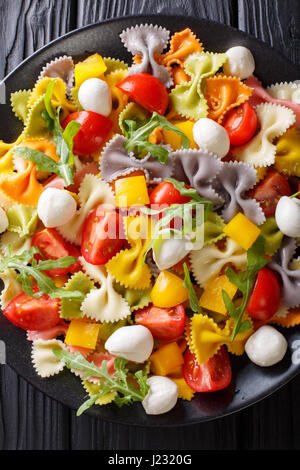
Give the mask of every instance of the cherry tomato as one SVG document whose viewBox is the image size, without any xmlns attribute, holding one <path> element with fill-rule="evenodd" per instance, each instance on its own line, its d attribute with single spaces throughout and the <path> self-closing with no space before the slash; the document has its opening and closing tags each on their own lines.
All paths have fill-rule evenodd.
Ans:
<svg viewBox="0 0 300 470">
<path fill-rule="evenodd" d="M 121 249 L 125 242 L 125 237 L 122 228 L 123 227 L 121 217 L 115 210 L 99 207 L 89 215 L 85 221 L 82 233 L 81 252 L 86 261 L 94 265 L 101 265 L 105 264 Z"/>
<path fill-rule="evenodd" d="M 156 112 L 162 115 L 166 112 L 168 105 L 169 98 L 168 97 L 168 93 L 166 88 L 161 81 L 152 75 L 145 73 L 136 73 L 138 74 L 129 75 L 115 86 L 125 93 L 133 100 L 151 112 Z"/>
<path fill-rule="evenodd" d="M 261 320 L 267 320 L 273 316 L 277 312 L 279 305 L 281 292 L 280 291 L 280 285 L 278 280 L 276 274 L 266 267 L 264 267 L 259 271 L 255 285 L 247 307 L 247 311 L 250 315 L 253 318 Z"/>
<path fill-rule="evenodd" d="M 276 171 L 272 169 L 268 173 L 264 180 L 259 183 L 251 192 L 251 196 L 258 201 L 266 217 L 272 216 L 275 214 L 275 210 L 280 197 L 285 196 L 290 196 L 291 193 L 289 184 L 285 177 L 280 174 Z"/>
<path fill-rule="evenodd" d="M 81 111 L 72 113 L 66 117 L 62 123 L 62 127 L 65 129 L 69 122 L 75 121 L 81 124 L 81 126 L 73 141 L 74 145 L 73 150 L 74 154 L 81 156 L 86 156 L 98 150 L 105 141 L 111 131 L 113 124 L 110 119 L 98 113 L 90 111 Z"/>
<path fill-rule="evenodd" d="M 197 392 L 214 392 L 226 388 L 231 381 L 232 375 L 231 365 L 229 356 L 224 346 L 222 346 L 216 354 L 206 362 L 202 364 L 198 364 L 195 356 L 188 348 L 184 355 L 184 363 L 182 367 L 183 375 L 184 379 L 191 389 Z"/>
<path fill-rule="evenodd" d="M 192 197 L 182 196 L 180 193 L 174 186 L 171 182 L 163 181 L 158 184 L 149 196 L 151 205 L 157 204 L 158 205 L 164 204 L 168 206 L 172 204 L 183 204 L 190 201 Z M 187 189 L 190 187 L 186 185 Z"/>
<path fill-rule="evenodd" d="M 77 258 L 81 255 L 80 251 L 76 246 L 69 242 L 64 239 L 55 229 L 51 228 L 48 228 L 36 233 L 33 237 L 31 241 L 31 245 L 37 247 L 41 252 L 45 259 L 49 259 L 56 260 L 62 257 L 67 256 L 72 256 Z M 53 276 L 60 276 L 64 275 L 68 273 L 74 273 L 80 270 L 80 262 L 78 261 L 66 268 L 59 268 L 46 271 L 48 275 Z M 36 254 L 35 257 L 38 261 L 41 259 L 40 255 Z"/>
<path fill-rule="evenodd" d="M 225 118 L 223 125 L 229 136 L 231 146 L 237 146 L 242 145 L 248 142 L 253 136 L 257 128 L 258 121 L 257 116 L 254 110 L 248 102 L 245 102 L 237 108 L 235 108 L 229 111 Z"/>
<path fill-rule="evenodd" d="M 137 324 L 141 324 L 149 329 L 155 339 L 166 340 L 173 340 L 179 338 L 183 334 L 185 325 L 185 310 L 182 304 L 180 304 L 170 309 L 151 306 L 136 311 L 135 316 L 135 320 Z"/>
<path fill-rule="evenodd" d="M 52 328 L 60 321 L 59 311 L 59 299 L 51 299 L 48 295 L 44 294 L 39 299 L 31 297 L 24 293 L 21 293 L 10 302 L 5 308 L 3 312 L 6 317 L 15 325 L 25 330 L 41 331 Z M 38 292 L 38 288 L 33 288 L 34 293 Z"/>
</svg>

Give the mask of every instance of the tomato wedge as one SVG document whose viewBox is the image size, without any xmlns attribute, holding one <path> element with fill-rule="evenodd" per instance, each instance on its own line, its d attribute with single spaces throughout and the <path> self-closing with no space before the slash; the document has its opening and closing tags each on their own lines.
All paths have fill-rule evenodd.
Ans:
<svg viewBox="0 0 300 470">
<path fill-rule="evenodd" d="M 250 193 L 252 197 L 258 201 L 266 217 L 272 216 L 275 214 L 275 210 L 280 197 L 285 196 L 290 196 L 291 192 L 289 184 L 286 178 L 275 170 L 271 169 L 268 173 L 264 180 L 259 183 Z"/>
<path fill-rule="evenodd" d="M 56 260 L 62 257 L 67 256 L 71 256 L 78 258 L 81 254 L 79 249 L 74 245 L 64 239 L 55 229 L 51 228 L 48 228 L 36 233 L 33 237 L 31 241 L 31 245 L 37 247 L 41 252 L 45 259 L 49 259 Z M 64 275 L 68 273 L 74 273 L 80 270 L 80 262 L 78 261 L 66 268 L 59 268 L 46 271 L 48 275 L 53 276 L 60 276 Z M 36 259 L 42 259 L 38 254 L 35 255 Z"/>
<path fill-rule="evenodd" d="M 279 306 L 281 293 L 279 281 L 275 273 L 265 266 L 259 271 L 255 285 L 247 307 L 247 311 L 250 315 L 253 318 L 261 320 L 267 320 L 273 316 L 277 311 Z"/>
<path fill-rule="evenodd" d="M 81 156 L 86 156 L 98 150 L 105 141 L 111 131 L 113 124 L 110 119 L 98 113 L 90 111 L 81 111 L 72 113 L 66 117 L 62 123 L 62 127 L 65 129 L 69 122 L 76 121 L 82 125 L 73 140 L 74 144 L 73 150 L 74 154 Z"/>
<path fill-rule="evenodd" d="M 118 83 L 116 86 L 133 100 L 151 112 L 156 112 L 162 115 L 166 112 L 169 100 L 167 90 L 161 81 L 152 75 L 145 73 L 139 73 L 130 75 Z"/>
<path fill-rule="evenodd" d="M 51 299 L 46 293 L 37 299 L 29 296 L 25 293 L 21 293 L 10 302 L 5 308 L 3 312 L 6 317 L 15 325 L 25 330 L 40 331 L 52 328 L 60 321 L 59 311 L 59 299 Z M 38 292 L 38 288 L 33 288 L 34 293 Z"/>
<path fill-rule="evenodd" d="M 159 183 L 151 193 L 149 197 L 151 205 L 157 204 L 158 205 L 164 204 L 168 205 L 175 204 L 183 204 L 189 202 L 192 198 L 187 196 L 182 196 L 180 192 L 176 189 L 172 183 L 167 181 L 163 181 Z M 189 187 L 186 185 L 187 189 Z"/>
<path fill-rule="evenodd" d="M 183 375 L 184 379 L 191 389 L 197 392 L 214 392 L 226 388 L 231 381 L 232 375 L 231 365 L 229 356 L 224 346 L 222 346 L 216 354 L 206 362 L 202 364 L 198 364 L 195 356 L 188 348 L 184 355 L 184 363 L 182 367 Z"/>
<path fill-rule="evenodd" d="M 180 304 L 170 309 L 151 306 L 136 311 L 135 316 L 135 320 L 137 324 L 141 324 L 149 329 L 155 339 L 166 340 L 173 340 L 179 338 L 184 332 L 186 314 L 185 316 L 185 310 L 182 304 Z"/>
<path fill-rule="evenodd" d="M 255 111 L 247 101 L 237 108 L 235 108 L 229 111 L 224 120 L 223 125 L 227 132 L 229 137 L 231 146 L 237 146 L 242 145 L 248 142 L 253 136 L 257 128 L 258 120 Z"/>
<path fill-rule="evenodd" d="M 81 252 L 86 261 L 94 265 L 101 265 L 105 264 L 121 249 L 124 244 L 126 239 L 122 229 L 123 226 L 121 217 L 116 210 L 99 207 L 89 215 L 85 221 L 82 232 Z"/>
</svg>

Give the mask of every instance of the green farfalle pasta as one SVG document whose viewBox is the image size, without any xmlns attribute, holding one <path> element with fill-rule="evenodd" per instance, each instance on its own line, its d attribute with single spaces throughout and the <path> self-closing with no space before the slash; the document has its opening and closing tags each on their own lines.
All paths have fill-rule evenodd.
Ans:
<svg viewBox="0 0 300 470">
<path fill-rule="evenodd" d="M 130 321 L 130 317 L 119 320 L 120 321 L 115 322 L 102 322 L 100 326 L 99 333 L 99 339 L 105 342 L 112 334 L 113 332 L 122 327 L 127 325 Z"/>
<path fill-rule="evenodd" d="M 225 237 L 225 233 L 223 231 L 224 225 L 225 227 L 225 223 L 222 218 L 222 217 L 215 213 L 216 212 L 209 211 L 207 215 L 207 218 L 204 224 L 204 244 L 212 244 Z"/>
<path fill-rule="evenodd" d="M 170 94 L 171 102 L 176 112 L 189 119 L 197 120 L 207 116 L 208 110 L 208 106 L 203 94 L 203 83 L 204 79 L 216 73 L 225 62 L 227 58 L 226 54 L 222 54 L 205 52 L 206 53 L 196 53 L 188 56 L 184 63 L 185 72 L 192 78 L 189 82 L 184 82 L 176 86 Z"/>
<path fill-rule="evenodd" d="M 37 211 L 36 207 L 27 206 L 19 204 L 15 204 L 5 212 L 8 218 L 9 223 L 7 231 L 9 231 L 18 233 L 20 237 L 28 236 L 32 236 L 36 230 L 38 218 Z"/>
<path fill-rule="evenodd" d="M 80 291 L 84 296 L 88 294 L 91 290 L 91 289 L 95 288 L 94 284 L 87 275 L 80 271 L 73 275 L 64 287 L 65 290 L 70 291 Z M 80 308 L 83 300 L 77 299 L 62 298 L 60 306 L 60 317 L 65 319 L 69 319 L 80 318 L 84 316 Z"/>
<path fill-rule="evenodd" d="M 11 105 L 12 109 L 17 118 L 21 120 L 24 124 L 26 120 L 28 115 L 28 105 L 27 105 L 29 97 L 31 93 L 31 90 L 21 90 L 10 94 L 12 95 L 10 97 Z"/>
<path fill-rule="evenodd" d="M 103 57 L 103 60 L 107 68 L 104 74 L 105 76 L 117 70 L 126 70 L 128 69 L 128 65 L 124 62 L 121 60 L 108 57 Z"/>
<path fill-rule="evenodd" d="M 46 122 L 42 116 L 42 112 L 45 111 L 44 94 L 33 104 L 29 110 L 25 123 L 24 134 L 25 136 L 34 137 L 45 137 L 50 135 Z"/>
<path fill-rule="evenodd" d="M 279 229 L 276 223 L 275 216 L 271 217 L 268 217 L 264 223 L 260 226 L 261 232 L 265 239 L 265 251 L 267 255 L 272 256 L 279 248 L 281 244 L 284 235 Z"/>
<path fill-rule="evenodd" d="M 126 130 L 123 124 L 125 120 L 133 120 L 142 122 L 149 118 L 150 118 L 151 114 L 145 109 L 141 107 L 141 106 L 134 102 L 130 102 L 119 115 L 119 125 L 124 135 L 126 135 Z"/>
<path fill-rule="evenodd" d="M 100 384 L 96 384 L 92 383 L 87 380 L 82 380 L 82 383 L 83 387 L 90 397 L 94 396 L 99 394 L 101 390 L 101 381 Z M 110 403 L 114 400 L 117 393 L 116 391 L 110 391 L 105 394 L 104 395 L 99 397 L 95 402 L 96 405 L 105 405 Z"/>
<path fill-rule="evenodd" d="M 134 311 L 146 307 L 151 302 L 151 298 L 150 294 L 151 292 L 152 286 L 148 288 L 144 289 L 134 289 L 126 288 L 125 286 L 121 286 L 119 283 L 115 282 L 114 285 L 115 290 L 124 297 L 127 302 L 129 306 L 131 311 Z"/>
</svg>

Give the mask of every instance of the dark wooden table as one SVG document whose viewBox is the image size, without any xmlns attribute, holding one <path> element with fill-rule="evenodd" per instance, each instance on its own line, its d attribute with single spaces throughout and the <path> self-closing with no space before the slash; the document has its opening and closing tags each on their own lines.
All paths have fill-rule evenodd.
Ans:
<svg viewBox="0 0 300 470">
<path fill-rule="evenodd" d="M 75 413 L 37 391 L 7 366 L 0 366 L 0 449 L 44 449 L 69 450 L 81 449 L 116 450 L 167 449 L 172 450 L 211 449 L 300 449 L 300 376 L 269 398 L 237 414 L 209 423 L 174 429 L 144 429 L 106 423 L 84 416 L 76 418 Z M 250 33 L 281 51 L 296 63 L 300 63 L 300 0 L 0 0 L 0 79 L 30 54 L 53 39 L 78 27 L 110 18 L 140 13 L 152 13 L 179 14 L 210 19 L 233 26 Z"/>
</svg>

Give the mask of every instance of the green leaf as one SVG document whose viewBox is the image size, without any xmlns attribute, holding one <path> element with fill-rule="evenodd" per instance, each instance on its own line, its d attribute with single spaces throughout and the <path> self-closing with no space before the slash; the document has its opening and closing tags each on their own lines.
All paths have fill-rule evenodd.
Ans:
<svg viewBox="0 0 300 470">
<path fill-rule="evenodd" d="M 94 404 L 99 397 L 111 391 L 116 391 L 117 393 L 114 399 L 115 404 L 119 406 L 137 401 L 142 401 L 148 392 L 149 386 L 146 384 L 147 376 L 142 370 L 138 371 L 135 375 L 140 388 L 138 390 L 133 386 L 128 383 L 128 370 L 126 367 L 128 361 L 126 359 L 117 357 L 114 361 L 115 374 L 112 378 L 108 372 L 107 365 L 107 361 L 102 361 L 101 367 L 97 367 L 93 362 L 89 362 L 79 353 L 75 354 L 59 349 L 53 349 L 53 352 L 57 358 L 65 363 L 68 368 L 83 371 L 84 373 L 84 377 L 92 376 L 101 378 L 102 389 L 99 394 L 93 396 L 89 399 L 79 408 L 78 413 L 81 413 Z"/>
<path fill-rule="evenodd" d="M 161 146 L 149 143 L 148 139 L 151 133 L 155 128 L 159 127 L 166 130 L 170 130 L 181 136 L 181 147 L 185 148 L 189 148 L 190 142 L 187 136 L 182 131 L 172 124 L 164 117 L 155 112 L 154 112 L 151 118 L 141 122 L 138 118 L 136 121 L 132 120 L 125 120 L 122 122 L 127 140 L 125 148 L 128 152 L 135 151 L 138 153 L 145 151 L 149 152 L 153 157 L 158 159 L 163 164 L 167 161 L 168 155 L 168 151 Z"/>
<path fill-rule="evenodd" d="M 202 202 L 206 199 L 208 206 L 209 204 L 209 209 L 213 209 L 213 204 L 211 200 L 204 198 L 201 197 L 194 188 L 187 188 L 184 182 L 177 181 L 176 179 L 171 178 L 167 178 L 163 181 L 166 181 L 172 183 L 175 188 L 179 191 L 181 195 L 187 197 L 191 197 L 194 201 L 198 202 Z"/>
<path fill-rule="evenodd" d="M 201 313 L 202 311 L 201 307 L 199 305 L 198 299 L 192 283 L 191 280 L 189 271 L 187 267 L 186 263 L 183 264 L 184 272 L 185 276 L 183 286 L 188 289 L 189 298 L 190 306 L 193 312 L 197 313 Z"/>
</svg>

